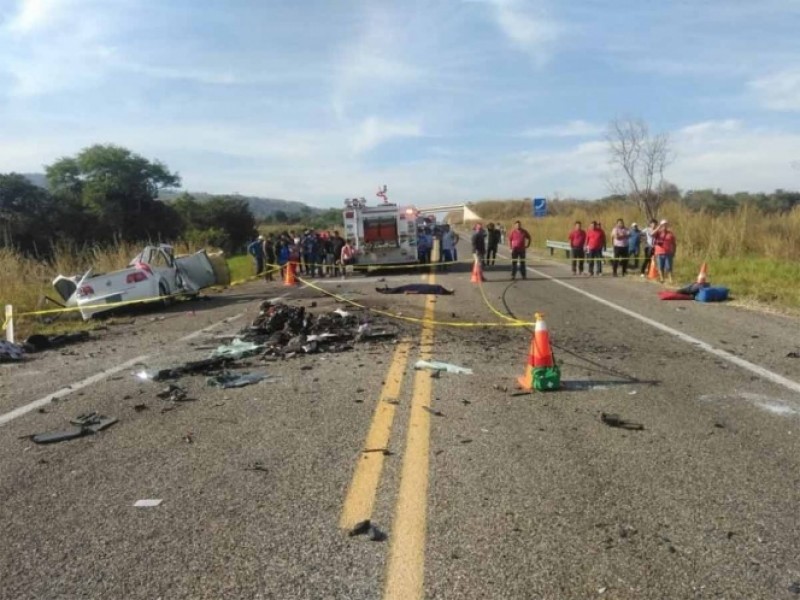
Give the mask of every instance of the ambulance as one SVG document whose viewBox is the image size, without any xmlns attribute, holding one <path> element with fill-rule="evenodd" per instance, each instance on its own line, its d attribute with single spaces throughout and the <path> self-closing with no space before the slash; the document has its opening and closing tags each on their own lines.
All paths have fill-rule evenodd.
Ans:
<svg viewBox="0 0 800 600">
<path fill-rule="evenodd" d="M 374 206 L 368 206 L 364 198 L 346 199 L 343 215 L 345 238 L 349 240 L 356 250 L 357 264 L 368 265 L 384 265 L 418 263 L 418 254 L 417 250 L 418 234 L 417 222 L 418 212 L 413 206 L 401 206 L 389 202 L 386 193 L 386 186 L 378 190 L 378 196 L 383 197 L 383 202 Z"/>
</svg>

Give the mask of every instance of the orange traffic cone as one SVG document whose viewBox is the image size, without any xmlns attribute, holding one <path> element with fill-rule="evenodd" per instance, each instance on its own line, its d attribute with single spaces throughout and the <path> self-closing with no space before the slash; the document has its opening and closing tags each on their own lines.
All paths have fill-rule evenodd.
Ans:
<svg viewBox="0 0 800 600">
<path fill-rule="evenodd" d="M 480 259 L 476 257 L 473 268 L 471 276 L 471 283 L 479 283 L 485 281 L 483 274 L 482 267 Z"/>
<path fill-rule="evenodd" d="M 653 254 L 650 259 L 650 265 L 648 275 L 648 279 L 655 280 L 659 279 L 658 269 L 656 265 L 656 256 L 657 255 Z"/>
<path fill-rule="evenodd" d="M 522 389 L 528 391 L 532 391 L 534 383 L 534 370 L 544 368 L 551 368 L 555 366 L 548 330 L 542 314 L 536 312 L 535 319 L 535 327 L 528 355 L 526 370 L 525 374 L 519 377 L 517 381 Z"/>
<path fill-rule="evenodd" d="M 701 267 L 697 279 L 697 284 L 706 284 L 707 282 L 708 271 L 707 270 L 707 264 L 704 262 Z"/>
<path fill-rule="evenodd" d="M 295 274 L 296 263 L 290 261 L 286 264 L 285 271 L 284 286 L 294 286 L 297 284 Z"/>
</svg>

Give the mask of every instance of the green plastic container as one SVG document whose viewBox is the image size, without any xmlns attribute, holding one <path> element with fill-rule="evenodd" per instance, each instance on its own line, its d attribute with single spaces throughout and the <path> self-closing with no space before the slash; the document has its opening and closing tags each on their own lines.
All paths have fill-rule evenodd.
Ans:
<svg viewBox="0 0 800 600">
<path fill-rule="evenodd" d="M 560 389 L 560 369 L 557 365 L 552 367 L 545 367 L 535 368 L 533 372 L 533 386 L 536 391 L 554 391 Z"/>
</svg>

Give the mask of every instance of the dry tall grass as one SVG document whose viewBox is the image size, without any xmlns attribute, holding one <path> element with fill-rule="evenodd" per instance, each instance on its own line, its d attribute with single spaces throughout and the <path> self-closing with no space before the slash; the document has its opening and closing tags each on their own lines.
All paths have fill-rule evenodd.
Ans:
<svg viewBox="0 0 800 600">
<path fill-rule="evenodd" d="M 7 248 L 0 248 L 0 305 L 13 304 L 16 312 L 24 312 L 34 310 L 41 305 L 43 296 L 47 295 L 59 299 L 51 285 L 52 280 L 59 274 L 68 275 L 84 274 L 91 266 L 96 274 L 123 268 L 139 253 L 145 244 L 141 243 L 119 243 L 113 246 L 104 247 L 94 246 L 78 247 L 67 244 L 57 244 L 52 259 L 43 261 L 22 255 L 15 251 Z M 179 244 L 175 248 L 177 254 L 194 251 L 187 246 Z"/>
</svg>

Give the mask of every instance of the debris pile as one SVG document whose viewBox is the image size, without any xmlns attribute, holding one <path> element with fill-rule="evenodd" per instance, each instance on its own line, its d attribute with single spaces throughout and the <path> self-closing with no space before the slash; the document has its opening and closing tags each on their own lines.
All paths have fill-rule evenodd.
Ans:
<svg viewBox="0 0 800 600">
<path fill-rule="evenodd" d="M 261 305 L 259 314 L 250 326 L 242 331 L 236 343 L 251 342 L 261 347 L 265 356 L 278 356 L 289 358 L 301 354 L 313 354 L 323 352 L 343 352 L 353 349 L 353 343 L 391 339 L 397 337 L 397 330 L 390 330 L 384 327 L 376 328 L 375 324 L 368 321 L 360 322 L 358 315 L 339 309 L 328 314 L 316 315 L 306 312 L 305 307 L 297 307 L 266 301 Z"/>
</svg>

